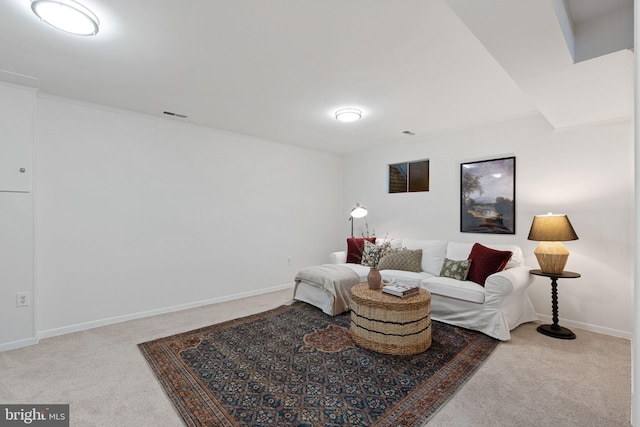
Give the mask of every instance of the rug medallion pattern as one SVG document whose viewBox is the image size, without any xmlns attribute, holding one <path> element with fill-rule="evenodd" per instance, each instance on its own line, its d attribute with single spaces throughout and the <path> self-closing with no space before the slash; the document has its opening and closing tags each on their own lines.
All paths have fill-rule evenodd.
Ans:
<svg viewBox="0 0 640 427">
<path fill-rule="evenodd" d="M 140 349 L 178 412 L 188 426 L 295 426 L 300 427 L 323 426 L 419 426 L 425 423 L 477 369 L 500 342 L 483 334 L 433 321 L 432 346 L 419 355 L 405 356 L 383 355 L 355 346 L 349 335 L 350 318 L 348 313 L 330 318 L 315 307 L 298 302 L 255 315 L 140 344 Z"/>
</svg>

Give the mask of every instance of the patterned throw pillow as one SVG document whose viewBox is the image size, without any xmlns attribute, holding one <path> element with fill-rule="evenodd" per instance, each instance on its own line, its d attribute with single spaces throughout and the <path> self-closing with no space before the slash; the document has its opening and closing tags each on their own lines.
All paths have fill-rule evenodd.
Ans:
<svg viewBox="0 0 640 427">
<path fill-rule="evenodd" d="M 463 281 L 467 279 L 468 272 L 469 272 L 472 260 L 468 260 L 470 259 L 458 261 L 445 258 L 440 274 L 441 277 L 447 277 Z"/>
<path fill-rule="evenodd" d="M 415 272 L 421 272 L 422 249 L 412 250 L 406 249 L 402 249 L 397 249 L 387 252 L 380 261 L 378 268 L 381 270 L 399 270 Z"/>
</svg>

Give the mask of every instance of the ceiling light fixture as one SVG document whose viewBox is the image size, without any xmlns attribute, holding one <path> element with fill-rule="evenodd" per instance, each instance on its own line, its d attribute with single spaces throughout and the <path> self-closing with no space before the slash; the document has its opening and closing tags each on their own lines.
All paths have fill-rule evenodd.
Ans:
<svg viewBox="0 0 640 427">
<path fill-rule="evenodd" d="M 346 108 L 335 111 L 335 115 L 336 119 L 343 122 L 352 122 L 360 119 L 362 115 L 362 111 L 358 109 L 354 108 Z"/>
<path fill-rule="evenodd" d="M 84 6 L 72 0 L 33 0 L 31 4 L 31 9 L 41 20 L 54 27 L 61 30 L 72 34 L 88 36 L 97 34 L 99 30 L 99 21 L 96 15 Z"/>
</svg>

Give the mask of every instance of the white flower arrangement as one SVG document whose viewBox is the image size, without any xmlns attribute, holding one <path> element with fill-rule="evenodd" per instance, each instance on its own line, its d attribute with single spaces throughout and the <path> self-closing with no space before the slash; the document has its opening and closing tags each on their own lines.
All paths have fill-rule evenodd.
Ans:
<svg viewBox="0 0 640 427">
<path fill-rule="evenodd" d="M 382 244 L 378 245 L 372 243 L 368 241 L 364 241 L 364 247 L 363 251 L 361 264 L 373 268 L 377 268 L 381 260 L 388 251 L 391 250 L 391 244 L 389 240 L 385 240 Z"/>
</svg>

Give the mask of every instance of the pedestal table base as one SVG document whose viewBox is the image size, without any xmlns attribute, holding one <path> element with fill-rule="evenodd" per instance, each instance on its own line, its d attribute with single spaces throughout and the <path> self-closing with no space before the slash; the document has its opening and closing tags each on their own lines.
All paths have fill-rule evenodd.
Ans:
<svg viewBox="0 0 640 427">
<path fill-rule="evenodd" d="M 554 325 L 548 324 L 538 326 L 537 330 L 538 332 L 551 337 L 562 339 L 575 339 L 576 335 L 570 329 L 560 326 L 554 327 Z"/>
</svg>

